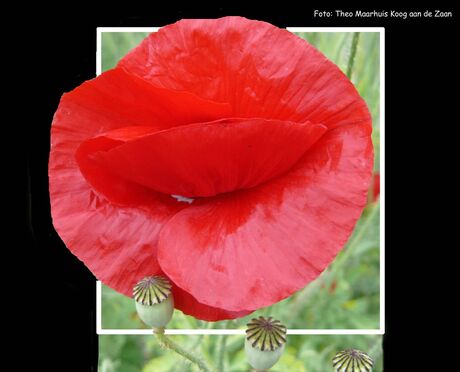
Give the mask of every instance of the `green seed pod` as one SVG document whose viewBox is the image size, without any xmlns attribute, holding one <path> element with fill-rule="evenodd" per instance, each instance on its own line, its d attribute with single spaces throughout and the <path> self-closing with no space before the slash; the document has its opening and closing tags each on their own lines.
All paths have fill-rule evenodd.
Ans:
<svg viewBox="0 0 460 372">
<path fill-rule="evenodd" d="M 133 296 L 135 300 L 136 309 L 139 316 L 143 322 L 153 328 L 160 328 L 165 327 L 172 317 L 174 309 L 174 302 L 171 290 L 172 287 L 170 283 L 166 278 L 158 276 L 151 276 L 143 279 L 137 283 L 133 290 Z"/>
<path fill-rule="evenodd" d="M 353 349 L 348 349 L 343 351 L 338 352 L 333 359 L 333 366 L 337 372 L 372 372 L 373 362 L 369 355 L 359 350 Z"/>
<path fill-rule="evenodd" d="M 274 320 L 271 316 L 267 319 L 261 316 L 257 319 L 253 319 L 247 325 L 245 344 L 245 352 L 249 363 L 255 370 L 266 370 L 272 367 L 280 358 L 284 351 L 286 340 L 286 327 L 277 320 Z"/>
</svg>

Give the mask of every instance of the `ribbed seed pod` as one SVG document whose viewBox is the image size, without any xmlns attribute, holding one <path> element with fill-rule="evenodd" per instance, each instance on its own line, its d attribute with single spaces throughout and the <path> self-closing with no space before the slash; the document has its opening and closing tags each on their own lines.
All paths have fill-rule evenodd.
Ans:
<svg viewBox="0 0 460 372">
<path fill-rule="evenodd" d="M 369 355 L 359 350 L 353 349 L 349 349 L 338 352 L 333 359 L 333 366 L 337 372 L 371 372 L 373 367 L 373 361 Z"/>
<path fill-rule="evenodd" d="M 133 290 L 133 294 L 138 314 L 142 321 L 151 327 L 156 328 L 164 327 L 171 320 L 174 309 L 174 304 L 172 292 L 172 285 L 166 278 L 159 276 L 151 276 L 143 279 L 134 286 Z"/>
<path fill-rule="evenodd" d="M 272 317 L 266 318 L 262 317 L 252 319 L 247 325 L 245 344 L 245 350 L 248 361 L 251 366 L 257 370 L 265 370 L 272 367 L 277 362 L 281 356 L 283 354 L 286 342 L 286 327 L 277 320 L 274 320 Z"/>
<path fill-rule="evenodd" d="M 133 290 L 133 296 L 136 302 L 146 305 L 151 306 L 155 304 L 158 304 L 167 299 L 171 292 L 172 285 L 170 283 L 166 278 L 159 276 L 153 276 L 149 277 L 146 277 L 136 284 Z"/>
</svg>

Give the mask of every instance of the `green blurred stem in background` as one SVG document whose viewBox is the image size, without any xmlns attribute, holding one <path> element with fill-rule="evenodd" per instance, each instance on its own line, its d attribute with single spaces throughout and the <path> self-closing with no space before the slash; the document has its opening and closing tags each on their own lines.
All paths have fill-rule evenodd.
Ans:
<svg viewBox="0 0 460 372">
<path fill-rule="evenodd" d="M 353 35 L 352 41 L 350 54 L 348 62 L 347 70 L 346 74 L 349 79 L 351 79 L 351 76 L 353 71 L 353 67 L 357 49 L 358 44 L 359 40 L 360 32 L 354 32 Z"/>
<path fill-rule="evenodd" d="M 224 372 L 225 353 L 226 347 L 227 336 L 225 335 L 223 335 L 220 340 L 218 360 L 218 371 L 220 372 Z"/>
<path fill-rule="evenodd" d="M 216 359 L 217 359 L 217 366 L 218 372 L 224 372 L 225 370 L 225 361 L 226 347 L 228 335 L 222 335 L 219 340 Z M 232 320 L 226 320 L 224 324 L 224 328 L 227 329 L 232 328 L 234 327 L 233 322 Z"/>
</svg>

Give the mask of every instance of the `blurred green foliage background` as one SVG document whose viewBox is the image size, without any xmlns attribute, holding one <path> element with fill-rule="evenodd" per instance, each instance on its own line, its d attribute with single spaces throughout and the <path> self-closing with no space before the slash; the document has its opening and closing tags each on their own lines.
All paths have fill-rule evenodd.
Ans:
<svg viewBox="0 0 460 372">
<path fill-rule="evenodd" d="M 336 259 L 319 278 L 289 298 L 267 308 L 261 309 L 242 319 L 211 323 L 197 320 L 176 310 L 173 319 L 167 327 L 176 329 L 199 328 L 244 328 L 250 318 L 260 315 L 270 315 L 282 321 L 288 328 L 313 329 L 378 329 L 380 317 L 380 259 L 379 239 L 380 205 L 377 200 L 367 206 L 348 243 Z M 352 347 L 368 352 L 376 361 L 375 371 L 382 371 L 381 342 L 383 337 L 376 335 L 306 335 L 289 337 L 287 350 L 279 362 L 271 371 L 325 372 L 333 370 L 331 360 L 337 351 Z M 196 371 L 195 367 L 184 363 L 177 355 L 160 349 L 153 336 L 100 335 L 100 356 L 99 369 L 103 372 L 129 372 Z M 375 148 L 375 171 L 379 172 L 380 146 L 380 80 L 379 33 L 360 33 L 351 78 L 361 95 L 366 101 L 372 114 L 374 130 L 372 136 Z M 186 348 L 202 354 L 215 367 L 222 358 L 225 371 L 243 372 L 250 370 L 243 353 L 243 336 L 171 336 Z M 102 329 L 137 329 L 146 327 L 137 316 L 133 301 L 103 285 L 102 296 Z M 311 43 L 346 72 L 349 63 L 353 32 L 315 32 L 296 34 Z M 148 34 L 141 32 L 102 32 L 102 71 L 113 68 L 120 59 Z"/>
</svg>

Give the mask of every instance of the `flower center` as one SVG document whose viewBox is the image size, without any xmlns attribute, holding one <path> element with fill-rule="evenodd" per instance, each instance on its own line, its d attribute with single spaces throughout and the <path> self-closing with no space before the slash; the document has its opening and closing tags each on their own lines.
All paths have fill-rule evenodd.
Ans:
<svg viewBox="0 0 460 372">
<path fill-rule="evenodd" d="M 170 195 L 179 202 L 185 202 L 189 204 L 192 204 L 194 200 L 193 198 L 189 198 L 184 196 L 178 195 Z"/>
</svg>

